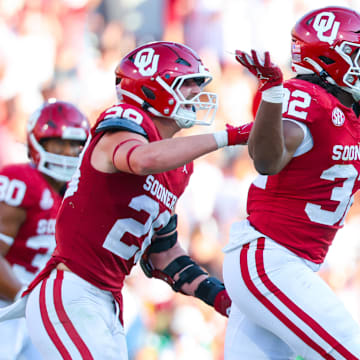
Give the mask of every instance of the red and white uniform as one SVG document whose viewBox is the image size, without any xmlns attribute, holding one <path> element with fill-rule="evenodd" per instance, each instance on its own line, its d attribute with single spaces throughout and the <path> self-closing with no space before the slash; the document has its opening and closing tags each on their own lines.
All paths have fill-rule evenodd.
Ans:
<svg viewBox="0 0 360 360">
<path fill-rule="evenodd" d="M 0 172 L 0 186 L 1 190 L 0 199 L 9 205 L 22 208 L 26 210 L 26 219 L 21 226 L 17 235 L 14 240 L 9 243 L 10 248 L 5 258 L 12 266 L 18 279 L 24 284 L 29 284 L 42 267 L 44 267 L 55 247 L 55 240 L 54 236 L 56 215 L 61 202 L 61 196 L 52 189 L 41 173 L 30 164 L 18 164 L 5 166 Z"/>
<path fill-rule="evenodd" d="M 50 358 L 60 358 L 59 353 L 65 358 L 78 359 L 101 359 L 106 346 L 108 353 L 107 359 L 119 358 L 119 352 L 126 359 L 124 339 L 119 342 L 118 336 L 122 331 L 120 322 L 114 310 L 114 298 L 122 320 L 122 304 L 121 291 L 124 280 L 150 243 L 153 233 L 167 224 L 177 200 L 185 189 L 193 170 L 192 163 L 178 169 L 154 175 L 140 176 L 120 172 L 114 173 L 105 173 L 95 170 L 90 163 L 91 154 L 104 132 L 95 133 L 95 129 L 104 118 L 108 119 L 123 114 L 130 114 L 145 131 L 150 142 L 162 139 L 151 119 L 144 113 L 132 106 L 123 104 L 114 106 L 103 113 L 92 130 L 92 137 L 83 154 L 79 168 L 69 185 L 57 218 L 56 231 L 57 246 L 51 259 L 44 270 L 30 287 L 33 288 L 40 280 L 45 279 L 41 286 L 44 292 L 37 287 L 30 295 L 27 307 L 27 323 L 41 333 L 32 340 L 41 349 L 42 335 L 54 344 L 54 352 L 47 353 Z M 95 307 L 103 306 L 107 310 L 99 314 L 99 321 L 95 320 L 89 327 L 89 315 L 84 309 L 84 314 L 75 313 L 72 318 L 71 301 L 79 296 L 92 314 L 92 296 L 96 293 L 98 302 Z M 56 271 L 47 279 L 48 275 L 60 261 L 66 264 L 74 273 Z M 61 324 L 56 325 L 58 318 L 64 318 L 64 313 L 69 317 L 70 325 L 65 332 Z M 117 319 L 112 321 L 105 330 L 102 324 L 107 312 Z M 30 310 L 40 307 L 45 313 L 33 315 Z M 107 335 L 96 338 L 93 331 L 105 332 Z M 59 301 L 55 291 L 62 292 L 63 299 Z M 86 327 L 81 324 L 82 316 L 86 317 Z M 68 284 L 77 282 L 75 289 Z M 39 330 L 36 321 L 43 324 Z M 56 311 L 52 312 L 52 300 Z"/>
<path fill-rule="evenodd" d="M 11 246 L 5 257 L 12 267 L 17 278 L 25 285 L 29 284 L 40 270 L 44 267 L 55 247 L 55 225 L 56 215 L 62 199 L 59 194 L 53 190 L 40 172 L 30 164 L 7 165 L 0 170 L 0 200 L 11 206 L 21 208 L 26 211 L 26 218 L 15 238 L 1 237 Z M 0 331 L 2 335 L 0 339 L 1 354 L 0 358 L 4 360 L 9 359 L 17 359 L 20 354 L 27 359 L 41 359 L 31 342 L 26 328 L 25 319 L 14 319 L 0 324 Z M 1 300 L 0 307 L 5 307 L 9 302 Z"/>
<path fill-rule="evenodd" d="M 298 93 L 289 104 L 287 111 L 283 114 L 284 118 L 297 120 L 306 124 L 314 140 L 314 145 L 312 149 L 301 156 L 295 157 L 279 174 L 267 177 L 266 182 L 262 189 L 254 184 L 250 188 L 248 199 L 249 222 L 257 229 L 302 257 L 317 263 L 322 263 L 337 230 L 342 227 L 344 218 L 352 202 L 352 197 L 360 186 L 359 176 L 360 170 L 360 122 L 351 109 L 343 105 L 334 97 L 327 94 L 325 90 L 320 87 L 301 80 L 292 80 L 287 83 L 286 87 L 291 94 Z M 291 104 L 297 101 L 302 104 L 303 108 Z M 310 97 L 312 93 L 316 94 L 317 101 Z M 304 107 L 309 102 L 309 108 Z"/>
<path fill-rule="evenodd" d="M 288 359 L 294 354 L 309 359 L 341 359 L 354 360 L 360 358 L 360 331 L 358 326 L 326 284 L 315 273 L 324 259 L 337 230 L 343 225 L 344 219 L 352 203 L 354 193 L 360 188 L 360 121 L 352 110 L 344 106 L 321 87 L 302 80 L 292 79 L 285 83 L 286 100 L 283 107 L 283 118 L 296 122 L 304 129 L 305 139 L 290 162 L 279 174 L 271 176 L 259 176 L 250 187 L 248 195 L 248 219 L 233 225 L 229 244 L 225 247 L 224 278 L 226 287 L 233 301 L 233 306 L 226 339 L 226 359 L 244 358 L 265 359 Z"/>
</svg>

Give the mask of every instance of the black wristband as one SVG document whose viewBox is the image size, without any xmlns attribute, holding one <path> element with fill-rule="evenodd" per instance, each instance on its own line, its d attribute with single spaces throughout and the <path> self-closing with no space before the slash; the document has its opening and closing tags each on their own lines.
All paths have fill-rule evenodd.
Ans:
<svg viewBox="0 0 360 360">
<path fill-rule="evenodd" d="M 216 297 L 219 292 L 225 289 L 224 284 L 220 282 L 217 278 L 213 277 L 208 277 L 208 278 L 202 281 L 195 292 L 195 296 L 200 299 L 202 300 L 209 305 L 213 306 Z"/>
<path fill-rule="evenodd" d="M 196 278 L 200 276 L 200 275 L 207 274 L 207 273 L 202 270 L 197 264 L 194 264 L 188 267 L 180 273 L 179 278 L 172 286 L 175 291 L 180 291 L 183 284 L 186 283 L 190 283 Z"/>
<path fill-rule="evenodd" d="M 174 277 L 174 275 L 186 267 L 190 265 L 191 265 L 195 264 L 193 260 L 188 256 L 186 254 L 175 259 L 169 264 L 168 263 L 167 267 L 162 271 L 171 277 Z"/>
</svg>

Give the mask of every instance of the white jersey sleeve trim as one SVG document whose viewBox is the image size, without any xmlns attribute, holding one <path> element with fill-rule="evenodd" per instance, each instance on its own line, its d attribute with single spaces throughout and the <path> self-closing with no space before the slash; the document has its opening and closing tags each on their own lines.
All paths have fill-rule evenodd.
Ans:
<svg viewBox="0 0 360 360">
<path fill-rule="evenodd" d="M 298 125 L 303 131 L 304 135 L 304 137 L 302 142 L 297 149 L 292 157 L 296 157 L 304 154 L 312 149 L 313 145 L 314 145 L 312 136 L 308 126 L 301 122 L 292 119 L 284 118 L 283 120 L 289 121 L 294 123 Z"/>
<path fill-rule="evenodd" d="M 11 237 L 7 235 L 0 233 L 0 240 L 6 243 L 7 245 L 12 246 L 12 245 L 14 242 L 14 238 Z"/>
</svg>

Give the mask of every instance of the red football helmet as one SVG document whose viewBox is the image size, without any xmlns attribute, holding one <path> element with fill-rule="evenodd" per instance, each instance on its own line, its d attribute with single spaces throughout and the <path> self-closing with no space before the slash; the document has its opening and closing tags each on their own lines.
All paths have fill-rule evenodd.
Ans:
<svg viewBox="0 0 360 360">
<path fill-rule="evenodd" d="M 196 53 L 188 47 L 178 43 L 160 41 L 146 44 L 139 47 L 132 51 L 124 57 L 116 68 L 116 88 L 119 101 L 123 101 L 136 106 L 140 106 L 145 110 L 156 116 L 174 119 L 180 128 L 189 127 L 195 124 L 209 125 L 213 121 L 217 108 L 217 94 L 201 91 L 210 81 L 212 77 Z M 186 79 L 194 79 L 201 89 L 198 94 L 189 99 L 185 98 L 180 89 Z"/>
<path fill-rule="evenodd" d="M 327 7 L 309 12 L 298 21 L 292 31 L 292 57 L 293 69 L 299 74 L 310 73 L 314 72 L 322 77 L 329 82 L 340 87 L 344 90 L 351 93 L 355 100 L 360 100 L 360 14 L 350 9 L 339 7 Z"/>
<path fill-rule="evenodd" d="M 35 164 L 39 171 L 59 181 L 69 181 L 77 166 L 78 162 L 78 157 L 68 156 L 47 152 L 42 145 L 42 141 L 46 139 L 56 138 L 85 142 L 89 134 L 90 125 L 86 117 L 73 105 L 69 103 L 60 101 L 48 102 L 34 112 L 29 118 L 27 126 L 27 138 L 29 153 L 30 157 Z"/>
</svg>

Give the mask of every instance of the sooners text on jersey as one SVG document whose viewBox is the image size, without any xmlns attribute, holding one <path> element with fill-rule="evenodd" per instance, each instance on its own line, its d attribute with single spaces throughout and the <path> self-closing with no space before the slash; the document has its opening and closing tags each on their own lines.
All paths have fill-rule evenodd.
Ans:
<svg viewBox="0 0 360 360">
<path fill-rule="evenodd" d="M 305 123 L 310 130 L 313 140 L 313 146 L 311 150 L 302 155 L 295 157 L 279 174 L 265 177 L 251 185 L 248 198 L 248 219 L 255 228 L 304 258 L 318 263 L 322 263 L 337 230 L 343 226 L 344 219 L 353 201 L 353 196 L 360 186 L 359 174 L 360 170 L 360 123 L 353 110 L 344 106 L 333 96 L 328 93 L 321 87 L 302 80 L 293 79 L 285 82 L 286 99 L 283 105 L 283 117 Z"/>
<path fill-rule="evenodd" d="M 57 246 L 51 261 L 38 278 L 45 277 L 47 272 L 60 261 L 66 264 L 73 272 L 101 289 L 111 291 L 121 306 L 121 290 L 124 278 L 131 270 L 151 241 L 154 231 L 159 230 L 168 223 L 176 202 L 187 186 L 193 167 L 192 163 L 187 165 L 188 171 L 183 171 L 183 167 L 163 173 L 145 176 L 137 176 L 126 173 L 105 173 L 95 170 L 90 163 L 91 155 L 95 146 L 105 132 L 96 133 L 94 129 L 105 118 L 121 116 L 133 120 L 144 129 L 150 142 L 162 139 L 153 122 L 145 113 L 130 105 L 120 104 L 109 109 L 102 114 L 92 130 L 92 137 L 82 155 L 80 169 L 70 182 L 57 218 L 56 229 Z"/>
</svg>

